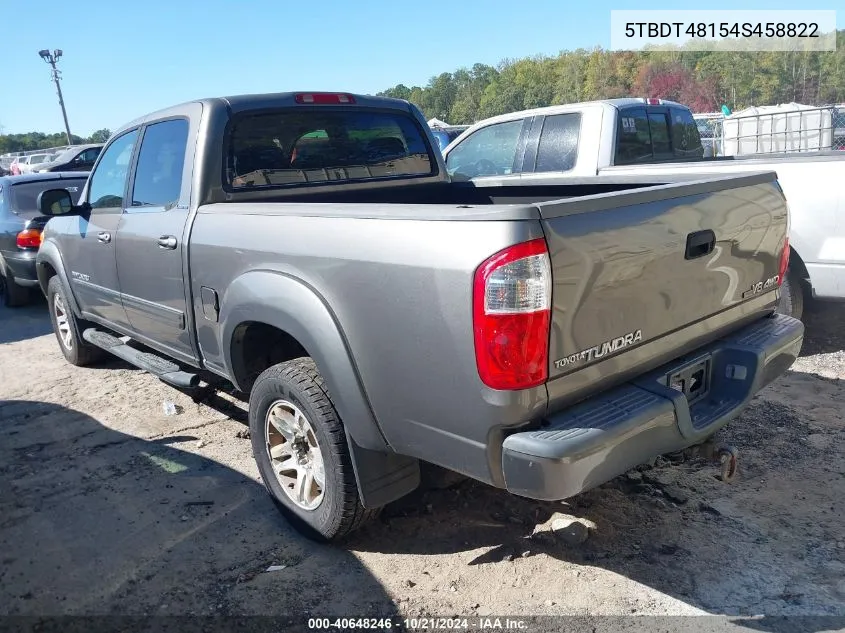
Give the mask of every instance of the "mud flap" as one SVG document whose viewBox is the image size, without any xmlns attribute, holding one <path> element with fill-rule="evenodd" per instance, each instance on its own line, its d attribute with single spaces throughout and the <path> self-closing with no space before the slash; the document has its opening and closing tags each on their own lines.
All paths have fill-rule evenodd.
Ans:
<svg viewBox="0 0 845 633">
<path fill-rule="evenodd" d="M 356 443 L 347 430 L 346 435 L 362 505 L 368 509 L 381 507 L 406 495 L 418 487 L 420 483 L 420 465 L 417 459 L 393 453 L 387 453 L 363 448 Z"/>
</svg>

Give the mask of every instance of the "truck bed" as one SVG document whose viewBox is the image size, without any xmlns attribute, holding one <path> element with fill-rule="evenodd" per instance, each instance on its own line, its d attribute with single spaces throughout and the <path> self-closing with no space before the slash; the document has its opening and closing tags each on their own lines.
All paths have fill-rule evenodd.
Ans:
<svg viewBox="0 0 845 633">
<path fill-rule="evenodd" d="M 776 300 L 775 284 L 752 296 L 743 296 L 753 285 L 777 276 L 788 213 L 773 174 L 752 175 L 650 187 L 636 183 L 610 185 L 616 191 L 597 193 L 604 185 L 511 186 L 507 187 L 437 186 L 325 196 L 304 196 L 299 200 L 209 204 L 199 208 L 192 230 L 190 262 L 194 297 L 203 287 L 232 288 L 240 276 L 258 270 L 290 275 L 312 289 L 332 309 L 386 439 L 397 451 L 478 476 L 483 471 L 496 483 L 496 457 L 486 451 L 491 425 L 502 433 L 660 365 L 772 311 Z M 474 360 L 472 314 L 472 281 L 475 268 L 496 250 L 544 236 L 551 258 L 553 286 L 548 383 L 513 394 L 488 389 L 480 382 Z M 222 330 L 197 317 L 199 345 L 206 364 L 222 370 L 225 365 Z M 712 230 L 715 240 L 706 256 L 685 259 L 688 234 Z M 463 446 L 461 453 L 443 453 L 442 440 Z M 481 391 L 481 399 L 466 396 Z"/>
</svg>

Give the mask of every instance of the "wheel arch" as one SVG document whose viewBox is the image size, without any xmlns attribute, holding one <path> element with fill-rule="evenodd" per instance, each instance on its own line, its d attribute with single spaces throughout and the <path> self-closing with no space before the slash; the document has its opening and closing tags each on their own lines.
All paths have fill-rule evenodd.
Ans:
<svg viewBox="0 0 845 633">
<path fill-rule="evenodd" d="M 249 369 L 250 360 L 247 356 L 251 343 L 247 334 L 251 331 L 277 332 L 275 340 L 286 346 L 289 352 L 276 358 L 288 360 L 302 354 L 311 357 L 328 385 L 334 403 L 350 434 L 360 446 L 375 450 L 389 450 L 388 445 L 381 431 L 341 327 L 326 303 L 313 288 L 288 275 L 272 271 L 253 271 L 237 277 L 227 289 L 221 302 L 221 347 L 227 372 L 238 389 L 248 392 L 258 366 Z"/>
<path fill-rule="evenodd" d="M 292 359 L 304 354 L 310 357 L 325 380 L 333 403 L 343 423 L 362 504 L 367 508 L 380 507 L 409 493 L 420 484 L 420 467 L 417 459 L 395 453 L 389 446 L 380 429 L 341 326 L 326 302 L 315 289 L 288 275 L 272 271 L 253 271 L 240 276 L 226 289 L 221 308 L 221 346 L 227 371 L 238 390 L 247 390 L 259 363 L 251 368 L 245 355 L 251 345 L 249 333 L 272 334 L 272 339 L 282 347 L 265 362 Z"/>
<path fill-rule="evenodd" d="M 69 280 L 67 275 L 62 256 L 58 248 L 54 242 L 48 240 L 40 245 L 36 259 L 36 272 L 40 288 L 45 297 L 47 294 L 47 287 L 51 278 L 55 276 L 59 277 L 66 291 L 68 301 L 69 301 L 74 314 L 77 318 L 81 318 L 81 314 Z"/>
</svg>

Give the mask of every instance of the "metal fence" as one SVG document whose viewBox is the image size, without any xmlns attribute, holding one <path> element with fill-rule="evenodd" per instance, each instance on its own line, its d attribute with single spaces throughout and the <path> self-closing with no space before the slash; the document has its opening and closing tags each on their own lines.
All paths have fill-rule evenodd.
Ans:
<svg viewBox="0 0 845 633">
<path fill-rule="evenodd" d="M 845 104 L 726 117 L 721 113 L 700 113 L 694 115 L 707 156 L 762 154 L 845 150 Z"/>
</svg>

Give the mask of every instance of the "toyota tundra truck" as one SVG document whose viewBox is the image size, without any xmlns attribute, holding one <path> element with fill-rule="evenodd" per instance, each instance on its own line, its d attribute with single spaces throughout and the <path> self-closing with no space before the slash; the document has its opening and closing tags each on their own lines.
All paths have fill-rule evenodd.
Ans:
<svg viewBox="0 0 845 633">
<path fill-rule="evenodd" d="M 62 188 L 44 191 L 38 209 L 48 218 L 37 258 L 37 272 L 61 352 L 71 365 L 88 365 L 111 353 L 184 390 L 229 383 L 249 396 L 249 426 L 254 455 L 266 490 L 296 527 L 315 539 L 340 539 L 419 484 L 421 466 L 435 465 L 528 498 L 559 501 L 595 487 L 658 455 L 704 444 L 794 362 L 803 341 L 802 323 L 774 312 L 788 259 L 788 207 L 773 172 L 659 185 L 631 178 L 623 185 L 516 183 L 493 187 L 452 181 L 421 111 L 406 101 L 350 94 L 302 92 L 204 99 L 152 113 L 119 129 L 103 148 L 76 205 Z"/>
</svg>

